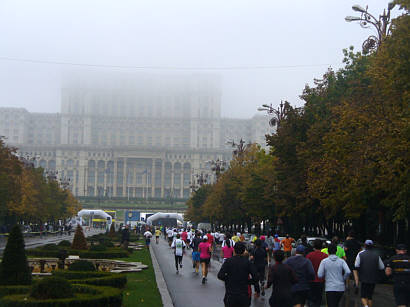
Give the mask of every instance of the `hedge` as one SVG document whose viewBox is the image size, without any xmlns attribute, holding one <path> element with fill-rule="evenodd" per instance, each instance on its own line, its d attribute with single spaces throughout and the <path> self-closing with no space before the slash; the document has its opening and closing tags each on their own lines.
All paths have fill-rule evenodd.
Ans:
<svg viewBox="0 0 410 307">
<path fill-rule="evenodd" d="M 122 288 L 126 285 L 127 281 L 126 275 L 122 274 L 111 273 L 99 272 L 75 272 L 59 271 L 54 271 L 53 275 L 67 279 L 73 284 L 83 284 L 99 286 L 108 286 L 118 288 Z M 105 273 L 103 274 L 94 274 L 96 273 Z M 78 274 L 71 274 L 73 273 L 80 273 Z"/>
<path fill-rule="evenodd" d="M 29 293 L 29 292 L 31 288 L 30 286 L 0 286 L 0 298 L 7 295 L 20 294 L 24 294 Z M 0 304 L 1 306 L 1 302 Z"/>
<path fill-rule="evenodd" d="M 104 272 L 98 271 L 100 272 L 94 272 L 86 271 L 88 272 L 80 271 L 71 271 L 61 270 L 57 270 L 51 273 L 55 276 L 57 276 L 62 277 L 69 280 L 74 279 L 84 279 L 89 278 L 104 277 L 113 275 L 115 273 Z"/>
<path fill-rule="evenodd" d="M 121 258 L 125 258 L 129 256 L 129 252 L 123 249 L 117 248 L 110 248 L 105 251 L 98 251 L 80 250 L 76 250 L 68 249 L 67 251 L 68 255 L 78 255 L 82 258 L 95 259 L 100 259 Z M 41 248 L 30 249 L 26 250 L 26 254 L 31 256 L 38 257 L 45 257 L 58 258 L 60 254 L 60 250 L 45 250 Z"/>
<path fill-rule="evenodd" d="M 4 296 L 0 301 L 0 305 L 6 307 L 91 307 L 89 306 L 98 307 L 121 307 L 122 303 L 122 292 L 118 289 L 110 287 L 97 287 L 89 285 L 73 285 L 74 291 L 77 295 L 73 298 L 42 300 L 36 300 L 24 294 L 17 294 Z"/>
</svg>

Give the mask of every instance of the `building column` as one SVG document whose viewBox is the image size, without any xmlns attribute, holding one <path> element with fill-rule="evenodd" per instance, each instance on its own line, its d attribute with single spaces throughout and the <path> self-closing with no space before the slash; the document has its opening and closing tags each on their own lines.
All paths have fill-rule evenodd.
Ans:
<svg viewBox="0 0 410 307">
<path fill-rule="evenodd" d="M 155 160 L 157 159 L 153 158 L 152 160 L 151 177 L 151 197 L 155 197 L 155 168 L 156 170 L 155 165 Z"/>
<path fill-rule="evenodd" d="M 98 180 L 97 182 L 98 178 L 98 160 L 95 160 L 96 164 L 95 163 L 94 174 L 94 195 L 92 196 L 98 196 Z"/>
<path fill-rule="evenodd" d="M 118 160 L 116 159 L 114 159 L 114 166 L 113 183 L 113 196 L 116 197 L 117 197 L 117 181 L 118 165 Z"/>
<path fill-rule="evenodd" d="M 128 191 L 127 186 L 127 158 L 124 158 L 123 165 L 123 180 L 122 195 L 123 197 L 127 197 L 128 196 L 127 193 Z"/>
<path fill-rule="evenodd" d="M 164 194 L 165 178 L 165 159 L 162 159 L 161 164 L 161 198 L 164 198 Z"/>
</svg>

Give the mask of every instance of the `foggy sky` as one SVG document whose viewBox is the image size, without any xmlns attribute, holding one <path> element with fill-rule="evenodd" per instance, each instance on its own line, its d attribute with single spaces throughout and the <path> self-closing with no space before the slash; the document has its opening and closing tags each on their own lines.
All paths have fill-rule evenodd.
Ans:
<svg viewBox="0 0 410 307">
<path fill-rule="evenodd" d="M 220 74 L 222 81 L 222 116 L 248 118 L 254 115 L 258 106 L 267 103 L 278 105 L 281 99 L 290 101 L 294 105 L 303 105 L 299 97 L 306 83 L 312 84 L 313 78 L 320 78 L 329 66 L 336 69 L 342 66 L 342 49 L 353 45 L 358 51 L 367 35 L 374 34 L 373 29 L 362 29 L 357 23 L 346 23 L 343 18 L 348 15 L 358 15 L 350 9 L 353 4 L 369 5 L 369 11 L 378 16 L 387 5 L 387 0 L 298 0 L 294 1 L 193 0 L 105 0 L 48 0 L 0 0 L 0 106 L 23 107 L 32 112 L 59 112 L 61 79 L 63 73 L 89 71 L 100 73 L 126 71 L 157 73 L 187 72 Z M 119 68 L 64 65 L 7 60 L 1 58 L 93 65 L 126 66 L 130 68 Z M 154 67 L 163 69 L 139 69 L 135 67 Z"/>
</svg>

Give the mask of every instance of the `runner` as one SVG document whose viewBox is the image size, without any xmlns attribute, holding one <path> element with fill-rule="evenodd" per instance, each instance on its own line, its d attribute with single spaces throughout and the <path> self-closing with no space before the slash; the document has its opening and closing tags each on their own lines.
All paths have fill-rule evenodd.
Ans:
<svg viewBox="0 0 410 307">
<path fill-rule="evenodd" d="M 347 280 L 351 272 L 345 261 L 336 255 L 337 250 L 337 246 L 333 243 L 328 246 L 329 257 L 325 259 L 320 263 L 317 275 L 320 278 L 325 278 L 325 287 L 327 306 L 330 307 L 338 307 L 345 290 L 345 280 Z"/>
<path fill-rule="evenodd" d="M 224 300 L 225 307 L 246 307 L 250 306 L 251 300 L 248 293 L 248 286 L 249 282 L 253 283 L 257 283 L 257 273 L 254 266 L 250 262 L 247 257 L 243 256 L 245 250 L 245 246 L 242 242 L 235 245 L 234 250 L 235 253 L 233 257 L 224 262 L 217 276 L 221 280 L 225 282 L 225 288 L 226 290 Z M 251 275 L 251 280 L 249 280 L 249 275 Z"/>
<path fill-rule="evenodd" d="M 299 245 L 296 249 L 296 255 L 288 258 L 284 263 L 290 266 L 295 272 L 298 282 L 292 286 L 292 293 L 293 303 L 294 307 L 301 307 L 305 304 L 308 294 L 310 288 L 309 283 L 315 279 L 315 273 L 311 262 L 307 259 L 304 256 L 305 249 L 303 245 Z"/>
<path fill-rule="evenodd" d="M 231 242 L 228 240 L 225 245 L 221 250 L 221 256 L 223 259 L 223 263 L 228 259 L 232 257 L 233 255 L 234 248 L 231 246 Z"/>
<path fill-rule="evenodd" d="M 372 297 L 374 292 L 375 286 L 379 278 L 379 271 L 384 269 L 384 264 L 381 259 L 373 250 L 373 240 L 365 240 L 365 250 L 362 251 L 356 256 L 354 275 L 356 287 L 358 287 L 359 279 L 361 283 L 360 291 L 361 289 L 361 299 L 363 306 L 372 306 Z"/>
<path fill-rule="evenodd" d="M 404 307 L 410 305 L 410 257 L 407 253 L 407 246 L 404 244 L 398 244 L 396 248 L 396 255 L 390 258 L 386 266 L 386 272 L 385 270 L 387 276 L 393 276 L 394 286 L 394 294 L 397 307 Z"/>
<path fill-rule="evenodd" d="M 160 243 L 159 242 L 159 238 L 161 234 L 161 231 L 158 227 L 155 231 L 156 240 L 156 244 Z"/>
<path fill-rule="evenodd" d="M 360 244 L 355 238 L 354 232 L 350 231 L 346 240 L 344 243 L 344 248 L 346 257 L 346 261 L 348 265 L 350 270 L 353 272 L 354 268 L 354 263 L 358 253 L 359 253 L 361 249 L 361 245 Z M 354 277 L 352 273 L 350 276 L 350 280 L 354 280 Z M 359 288 L 355 288 L 355 292 L 357 295 L 358 289 Z M 347 280 L 347 286 L 349 289 L 349 280 Z"/>
<path fill-rule="evenodd" d="M 273 258 L 274 239 L 272 232 L 269 232 L 267 239 L 266 237 L 266 242 L 268 249 L 268 263 L 270 263 Z"/>
<path fill-rule="evenodd" d="M 184 229 L 183 229 L 181 234 L 181 238 L 184 242 L 187 246 L 188 245 L 187 240 L 188 234 L 186 230 Z"/>
<path fill-rule="evenodd" d="M 199 250 L 199 246 L 202 240 L 201 240 L 199 232 L 196 232 L 194 237 L 191 243 L 192 250 L 192 254 L 193 268 L 195 269 L 195 273 L 198 274 L 199 272 L 200 255 Z"/>
<path fill-rule="evenodd" d="M 167 234 L 168 242 L 169 245 L 170 247 L 173 241 L 173 231 L 170 227 L 167 231 Z"/>
<path fill-rule="evenodd" d="M 188 228 L 187 235 L 187 242 L 186 240 L 187 249 L 189 249 L 192 239 L 193 235 L 191 230 L 189 229 Z"/>
<path fill-rule="evenodd" d="M 152 234 L 148 229 L 144 234 L 145 239 L 146 243 L 146 247 L 149 248 L 150 242 L 151 239 L 153 235 Z"/>
<path fill-rule="evenodd" d="M 316 275 L 315 279 L 310 284 L 310 289 L 308 299 L 308 307 L 319 307 L 321 306 L 323 290 L 324 286 L 324 279 L 317 277 L 317 273 L 319 266 L 323 259 L 327 258 L 329 256 L 321 251 L 322 247 L 322 242 L 319 238 L 314 241 L 314 251 L 309 253 L 306 258 L 310 260 L 313 266 Z"/>
<path fill-rule="evenodd" d="M 176 238 L 172 243 L 171 248 L 173 248 L 174 249 L 175 259 L 176 274 L 179 274 L 179 268 L 181 268 L 181 270 L 183 266 L 182 264 L 182 260 L 184 252 L 185 246 L 186 248 L 185 242 L 181 239 L 180 238 L 180 234 L 178 234 L 177 233 Z"/>
<path fill-rule="evenodd" d="M 295 273 L 291 267 L 287 265 L 282 263 L 285 258 L 285 254 L 282 250 L 278 250 L 274 252 L 273 256 L 276 262 L 275 264 L 270 266 L 267 285 L 266 286 L 266 290 L 272 285 L 273 287 L 271 296 L 269 300 L 270 307 L 293 307 L 292 301 L 293 303 L 291 291 L 292 285 L 296 283 L 297 281 Z"/>
<path fill-rule="evenodd" d="M 286 234 L 286 238 L 282 240 L 281 244 L 281 248 L 282 246 L 286 257 L 290 257 L 291 255 L 292 247 L 292 243 L 295 243 L 295 240 L 288 235 L 290 234 Z"/>
<path fill-rule="evenodd" d="M 346 256 L 345 251 L 342 247 L 338 245 L 339 241 L 339 238 L 336 236 L 332 238 L 331 244 L 333 244 L 337 246 L 337 250 L 336 254 L 338 257 L 343 259 L 346 260 Z M 328 254 L 328 247 L 325 248 L 321 250 L 324 253 Z"/>
<path fill-rule="evenodd" d="M 209 265 L 211 256 L 212 248 L 211 244 L 208 241 L 208 237 L 205 235 L 203 238 L 203 240 L 199 245 L 198 249 L 200 253 L 200 260 L 202 268 L 202 284 L 205 284 L 207 280 L 208 270 Z"/>
<path fill-rule="evenodd" d="M 250 258 L 251 262 L 252 261 L 256 268 L 258 275 L 258 281 L 254 284 L 255 290 L 255 297 L 258 298 L 260 294 L 265 295 L 265 290 L 264 286 L 266 270 L 267 260 L 267 253 L 266 249 L 262 246 L 262 240 L 258 239 L 255 242 L 255 248 L 252 252 Z"/>
</svg>

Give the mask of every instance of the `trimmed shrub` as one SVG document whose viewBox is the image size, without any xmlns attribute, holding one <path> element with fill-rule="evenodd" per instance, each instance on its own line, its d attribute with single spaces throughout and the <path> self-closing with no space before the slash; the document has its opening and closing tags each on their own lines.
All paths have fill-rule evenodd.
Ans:
<svg viewBox="0 0 410 307">
<path fill-rule="evenodd" d="M 81 272 L 65 271 L 54 271 L 52 276 L 57 276 L 68 280 L 72 283 L 79 284 L 89 284 L 99 286 L 109 286 L 117 288 L 122 288 L 127 284 L 127 279 L 125 274 L 121 274 L 105 272 Z"/>
<path fill-rule="evenodd" d="M 88 248 L 86 239 L 84 235 L 82 227 L 79 224 L 76 229 L 76 230 L 73 241 L 71 247 L 73 248 L 71 249 L 82 250 L 87 250 Z"/>
<path fill-rule="evenodd" d="M 73 291 L 72 286 L 66 279 L 58 277 L 53 276 L 51 277 L 47 277 L 35 283 L 34 284 L 29 295 L 33 298 L 42 300 L 45 299 L 54 299 L 69 298 L 75 296 Z"/>
<path fill-rule="evenodd" d="M 114 273 L 95 271 L 90 271 L 86 272 L 80 271 L 74 271 L 58 270 L 52 272 L 53 276 L 56 276 L 64 278 L 69 280 L 73 280 L 92 278 L 98 278 L 110 276 L 114 274 Z"/>
<path fill-rule="evenodd" d="M 0 265 L 0 284 L 7 285 L 26 285 L 31 284 L 31 271 L 28 265 L 27 258 L 25 252 L 25 246 L 23 237 L 19 226 L 15 225 L 12 229 L 9 236 L 3 255 L 2 263 Z"/>
<path fill-rule="evenodd" d="M 30 289 L 30 286 L 26 286 L 0 286 L 0 298 L 7 295 L 20 294 L 22 294 L 29 293 Z M 0 304 L 1 306 L 1 302 Z"/>
<path fill-rule="evenodd" d="M 47 244 L 41 247 L 42 249 L 47 250 L 58 250 L 59 248 L 56 244 L 52 243 L 48 243 L 50 244 Z"/>
<path fill-rule="evenodd" d="M 97 245 L 93 245 L 90 247 L 90 251 L 106 251 L 107 249 L 108 248 L 104 245 L 99 244 Z"/>
<path fill-rule="evenodd" d="M 60 247 L 69 247 L 67 248 L 71 247 L 71 242 L 67 240 L 64 240 L 58 243 L 59 248 Z"/>
<path fill-rule="evenodd" d="M 111 275 L 102 277 L 98 277 L 83 279 L 76 279 L 70 280 L 71 283 L 76 284 L 88 284 L 98 286 L 108 286 L 118 288 L 122 288 L 126 285 L 127 281 L 127 277 L 125 275 L 121 274 L 111 273 Z"/>
<path fill-rule="evenodd" d="M 85 260 L 78 260 L 71 264 L 68 269 L 70 271 L 96 271 L 96 269 L 93 263 Z"/>
<path fill-rule="evenodd" d="M 110 227 L 109 234 L 110 237 L 114 237 L 116 232 L 115 231 L 115 226 L 113 222 Z"/>
<path fill-rule="evenodd" d="M 105 251 L 94 251 L 74 250 L 70 249 L 67 251 L 69 255 L 78 255 L 82 258 L 89 259 L 102 259 L 121 258 L 125 258 L 129 256 L 129 254 L 126 250 L 119 248 L 109 248 Z M 26 251 L 27 255 L 35 257 L 49 257 L 58 258 L 60 251 L 48 250 L 44 250 L 40 248 L 36 248 L 34 249 L 30 249 Z"/>
<path fill-rule="evenodd" d="M 100 245 L 103 245 L 107 247 L 114 247 L 114 245 L 111 240 L 111 239 L 104 238 L 100 238 L 98 241 Z"/>
<path fill-rule="evenodd" d="M 17 295 L 7 295 L 1 299 L 1 306 L 6 307 L 49 307 L 122 307 L 122 292 L 118 289 L 110 287 L 98 287 L 90 285 L 73 285 L 75 296 L 71 298 L 61 299 L 38 300 L 23 294 Z"/>
</svg>

